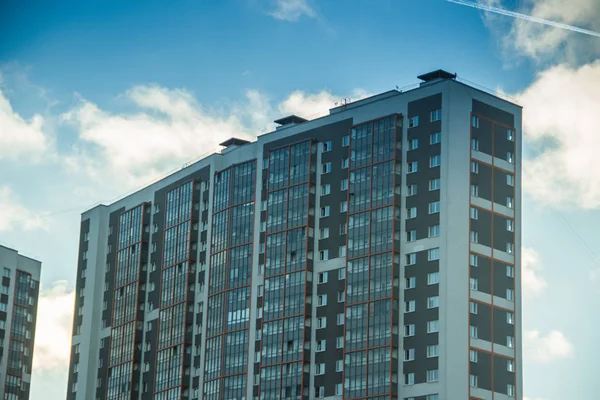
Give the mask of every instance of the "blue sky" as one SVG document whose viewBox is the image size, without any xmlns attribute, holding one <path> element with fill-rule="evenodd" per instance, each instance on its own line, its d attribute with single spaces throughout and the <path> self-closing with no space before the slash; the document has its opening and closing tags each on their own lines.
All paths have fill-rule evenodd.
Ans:
<svg viewBox="0 0 600 400">
<path fill-rule="evenodd" d="M 99 202 L 114 199 L 216 148 L 221 138 L 256 135 L 272 127 L 272 120 L 291 112 L 307 117 L 321 115 L 343 97 L 355 98 L 415 83 L 417 75 L 440 67 L 481 85 L 510 93 L 524 105 L 525 160 L 524 235 L 524 307 L 525 395 L 531 400 L 597 397 L 600 384 L 581 372 L 594 369 L 600 345 L 594 337 L 600 326 L 600 319 L 588 318 L 589 312 L 600 305 L 600 269 L 598 233 L 600 222 L 600 180 L 593 150 L 600 147 L 597 135 L 600 83 L 600 39 L 484 12 L 438 0 L 348 0 L 341 3 L 333 0 L 129 1 L 7 1 L 0 6 L 0 136 L 0 241 L 44 260 L 42 311 L 37 332 L 53 332 L 36 338 L 36 372 L 33 379 L 33 399 L 65 397 L 79 213 Z M 558 0 L 479 0 L 485 3 L 588 29 L 600 30 L 600 8 L 595 0 L 578 0 L 571 7 Z"/>
</svg>

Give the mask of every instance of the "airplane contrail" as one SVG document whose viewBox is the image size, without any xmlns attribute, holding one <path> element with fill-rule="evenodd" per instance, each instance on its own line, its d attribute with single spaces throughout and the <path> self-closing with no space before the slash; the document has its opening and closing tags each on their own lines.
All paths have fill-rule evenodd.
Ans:
<svg viewBox="0 0 600 400">
<path fill-rule="evenodd" d="M 445 0 L 448 2 L 466 6 L 490 12 L 522 19 L 564 29 L 597 37 L 600 37 L 600 33 L 570 25 L 564 24 L 528 15 L 507 10 L 501 8 L 480 4 L 476 2 L 463 0 Z"/>
</svg>

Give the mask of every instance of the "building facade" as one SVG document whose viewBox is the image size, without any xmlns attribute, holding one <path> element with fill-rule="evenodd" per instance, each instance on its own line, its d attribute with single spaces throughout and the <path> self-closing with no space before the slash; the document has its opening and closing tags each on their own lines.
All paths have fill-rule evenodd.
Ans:
<svg viewBox="0 0 600 400">
<path fill-rule="evenodd" d="M 2 388 L 3 399 L 10 400 L 25 400 L 29 399 L 31 380 L 37 309 L 41 268 L 40 262 L 21 255 L 15 250 L 0 245 L 0 268 L 3 274 L 0 289 L 0 388 Z"/>
<path fill-rule="evenodd" d="M 114 203 L 93 208 L 82 215 L 76 301 L 67 399 L 312 399 L 319 398 L 423 400 L 457 399 L 486 400 L 522 399 L 520 253 L 521 233 L 521 107 L 461 82 L 447 72 L 437 71 L 420 76 L 422 83 L 409 91 L 394 90 L 331 109 L 328 116 L 309 121 L 292 115 L 274 122 L 281 126 L 251 142 L 234 138 L 222 143 L 224 149 L 160 181 Z"/>
</svg>

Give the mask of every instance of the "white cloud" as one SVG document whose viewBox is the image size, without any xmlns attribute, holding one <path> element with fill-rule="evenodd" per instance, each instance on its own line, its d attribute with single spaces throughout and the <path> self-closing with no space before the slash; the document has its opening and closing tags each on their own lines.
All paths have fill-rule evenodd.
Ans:
<svg viewBox="0 0 600 400">
<path fill-rule="evenodd" d="M 280 112 L 285 115 L 294 114 L 308 119 L 312 119 L 328 115 L 329 109 L 336 107 L 336 103 L 340 104 L 343 96 L 336 96 L 325 90 L 315 94 L 308 94 L 302 91 L 298 90 L 288 96 L 278 107 Z M 370 95 L 364 90 L 360 89 L 356 89 L 352 91 L 351 101 L 357 101 Z"/>
<path fill-rule="evenodd" d="M 597 151 L 600 147 L 600 136 L 596 131 L 600 123 L 600 96 L 600 60 L 590 64 L 575 69 L 564 65 L 558 65 L 540 73 L 535 81 L 522 93 L 517 96 L 524 107 L 523 127 L 525 138 L 529 146 L 536 154 L 525 162 L 524 188 L 538 200 L 544 203 L 561 206 L 573 205 L 586 209 L 600 208 L 600 176 L 597 164 Z"/>
<path fill-rule="evenodd" d="M 296 21 L 303 16 L 313 18 L 317 15 L 313 8 L 308 4 L 307 0 L 274 0 L 274 9 L 268 14 L 277 19 L 292 22 Z"/>
<path fill-rule="evenodd" d="M 34 213 L 22 205 L 13 190 L 8 186 L 0 186 L 0 231 L 27 230 L 35 230 L 39 229 L 48 230 L 49 226 L 48 220 L 42 216 L 34 214 Z"/>
<path fill-rule="evenodd" d="M 548 334 L 544 335 L 538 330 L 524 331 L 523 340 L 523 344 L 524 358 L 529 361 L 535 363 L 546 364 L 558 360 L 569 358 L 573 356 L 574 352 L 573 346 L 563 333 L 557 330 L 551 330 Z"/>
<path fill-rule="evenodd" d="M 45 153 L 50 151 L 51 147 L 51 141 L 44 131 L 44 119 L 41 115 L 35 114 L 30 120 L 26 120 L 14 110 L 0 88 L 0 159 L 15 160 L 27 157 L 27 161 L 38 161 Z"/>
<path fill-rule="evenodd" d="M 599 39 L 562 29 L 515 18 L 510 34 L 506 36 L 505 43 L 513 47 L 523 55 L 542 61 L 548 59 L 568 60 L 574 62 L 584 56 L 596 53 L 600 50 Z M 532 16 L 561 23 L 594 30 L 600 29 L 600 3 L 596 0 L 532 0 L 525 3 L 529 6 L 522 12 Z"/>
<path fill-rule="evenodd" d="M 573 65 L 580 64 L 594 60 L 600 52 L 600 42 L 598 38 L 564 29 L 526 20 L 504 16 L 499 16 L 492 13 L 486 12 L 483 17 L 487 27 L 494 32 L 500 43 L 504 52 L 505 61 L 515 61 L 515 56 L 530 58 L 540 63 L 551 62 L 567 62 Z M 506 9 L 542 19 L 596 31 L 600 31 L 600 4 L 595 0 L 573 0 L 568 2 L 561 0 L 530 0 L 521 2 L 522 6 L 518 9 L 514 9 L 514 4 L 500 0 L 477 0 L 482 4 Z"/>
<path fill-rule="evenodd" d="M 35 344 L 33 362 L 34 375 L 46 373 L 59 373 L 64 372 L 68 369 L 70 354 L 70 345 L 71 341 L 74 303 L 74 291 L 69 288 L 67 281 L 56 281 L 48 288 L 41 287 L 38 303 Z"/>
<path fill-rule="evenodd" d="M 221 142 L 233 136 L 250 139 L 258 132 L 249 129 L 260 123 L 266 123 L 266 118 L 263 114 L 264 100 L 257 91 L 247 91 L 245 107 L 235 107 L 236 113 L 230 114 L 204 108 L 197 102 L 192 94 L 182 89 L 171 90 L 157 86 L 142 85 L 134 87 L 123 96 L 137 108 L 134 112 L 113 113 L 103 110 L 90 101 L 83 100 L 80 105 L 62 116 L 62 120 L 73 125 L 79 131 L 79 140 L 73 148 L 73 154 L 66 157 L 66 163 L 74 173 L 83 172 L 98 182 L 110 181 L 123 187 L 129 187 L 146 182 L 192 159 L 217 151 Z M 244 120 L 250 120 L 247 127 Z"/>
<path fill-rule="evenodd" d="M 522 274 L 521 272 L 522 280 L 522 287 L 524 296 L 528 296 L 533 297 L 539 295 L 546 290 L 548 285 L 544 278 L 539 275 L 542 269 L 539 254 L 534 249 L 523 247 L 521 256 Z"/>
</svg>

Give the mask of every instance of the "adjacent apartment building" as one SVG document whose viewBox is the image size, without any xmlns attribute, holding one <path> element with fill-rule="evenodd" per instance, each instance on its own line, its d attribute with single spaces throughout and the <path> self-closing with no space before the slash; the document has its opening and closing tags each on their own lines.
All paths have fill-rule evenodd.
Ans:
<svg viewBox="0 0 600 400">
<path fill-rule="evenodd" d="M 162 399 L 250 400 L 301 399 L 494 400 L 522 399 L 521 288 L 521 107 L 459 81 L 455 75 L 439 70 L 420 76 L 421 83 L 409 91 L 393 90 L 330 109 L 329 115 L 310 121 L 293 115 L 275 121 L 280 127 L 252 142 L 234 138 L 222 143 L 224 149 L 112 204 L 95 207 L 82 215 L 75 312 L 67 399 Z"/>
<path fill-rule="evenodd" d="M 15 250 L 0 245 L 0 269 L 3 275 L 0 287 L 0 386 L 3 400 L 25 400 L 29 399 L 31 380 L 36 318 L 41 268 L 40 262 L 21 255 Z"/>
</svg>

